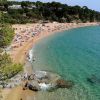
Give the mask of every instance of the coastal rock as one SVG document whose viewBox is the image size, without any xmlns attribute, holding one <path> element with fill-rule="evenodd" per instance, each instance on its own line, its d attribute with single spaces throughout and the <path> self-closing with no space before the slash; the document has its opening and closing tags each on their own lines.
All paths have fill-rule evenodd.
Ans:
<svg viewBox="0 0 100 100">
<path fill-rule="evenodd" d="M 40 88 L 37 81 L 32 81 L 30 82 L 26 82 L 25 86 L 23 87 L 26 88 L 27 88 L 33 91 L 39 91 L 40 89 Z"/>
<path fill-rule="evenodd" d="M 34 80 L 34 76 L 36 75 L 32 74 L 27 78 L 30 80 Z"/>
<path fill-rule="evenodd" d="M 30 84 L 28 84 L 28 88 L 33 91 L 39 91 L 39 89 L 37 87 Z"/>
<path fill-rule="evenodd" d="M 70 87 L 71 89 L 74 84 L 72 81 L 66 81 L 62 79 L 60 79 L 56 81 L 57 87 L 60 88 L 68 88 L 69 89 Z"/>
</svg>

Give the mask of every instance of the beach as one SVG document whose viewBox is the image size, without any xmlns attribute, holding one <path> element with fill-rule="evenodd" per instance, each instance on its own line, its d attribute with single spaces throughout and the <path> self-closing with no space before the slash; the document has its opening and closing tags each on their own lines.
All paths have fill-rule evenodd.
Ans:
<svg viewBox="0 0 100 100">
<path fill-rule="evenodd" d="M 20 24 L 16 25 L 18 24 L 12 26 L 15 30 L 15 36 L 11 44 L 11 48 L 9 53 L 13 61 L 13 62 L 17 63 L 21 63 L 24 64 L 26 59 L 26 57 L 30 49 L 34 46 L 37 41 L 43 38 L 58 32 L 65 30 L 67 30 L 75 28 L 88 26 L 97 25 L 97 23 L 78 23 L 80 24 L 72 23 L 58 23 L 54 22 L 54 23 L 37 24 L 29 24 L 21 25 L 23 24 L 19 25 Z"/>
<path fill-rule="evenodd" d="M 8 52 L 10 55 L 13 61 L 13 62 L 18 63 L 25 64 L 27 61 L 28 56 L 29 58 L 28 54 L 29 56 L 29 51 L 36 43 L 37 42 L 41 39 L 43 39 L 43 38 L 56 33 L 62 31 L 71 29 L 81 27 L 90 26 L 97 25 L 97 23 L 77 23 L 79 24 L 73 23 L 58 23 L 54 22 L 54 23 L 37 24 L 38 23 L 34 24 L 27 24 L 23 25 L 21 24 L 22 25 L 17 24 L 12 26 L 13 27 L 15 31 L 15 35 L 10 47 L 10 50 Z M 21 87 L 17 87 L 17 88 L 10 90 L 10 92 L 7 97 L 7 100 L 13 100 L 13 97 L 17 97 L 16 99 L 14 98 L 14 100 L 19 100 L 19 98 L 24 98 L 31 94 L 33 92 L 31 91 L 26 91 L 28 92 L 24 94 L 26 94 L 25 97 L 21 94 L 23 93 L 21 89 Z M 24 72 L 31 73 L 32 69 L 30 65 L 29 67 L 24 67 Z M 17 94 L 15 93 L 19 94 L 15 96 L 14 94 L 12 97 L 12 93 Z M 26 99 L 27 100 L 33 100 L 31 99 Z M 33 97 L 34 93 L 34 91 L 32 95 Z M 22 99 L 22 100 L 26 100 L 24 99 Z"/>
</svg>

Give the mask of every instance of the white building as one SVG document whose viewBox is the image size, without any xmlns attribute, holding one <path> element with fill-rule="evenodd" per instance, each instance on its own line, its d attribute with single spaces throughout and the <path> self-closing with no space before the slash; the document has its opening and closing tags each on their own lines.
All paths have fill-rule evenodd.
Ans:
<svg viewBox="0 0 100 100">
<path fill-rule="evenodd" d="M 21 5 L 11 5 L 13 6 L 9 6 L 8 8 L 13 9 L 22 9 Z"/>
</svg>

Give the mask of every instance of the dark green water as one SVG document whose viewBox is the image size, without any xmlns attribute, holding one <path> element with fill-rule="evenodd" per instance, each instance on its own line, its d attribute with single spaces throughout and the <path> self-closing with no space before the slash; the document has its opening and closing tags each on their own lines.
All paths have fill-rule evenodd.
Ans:
<svg viewBox="0 0 100 100">
<path fill-rule="evenodd" d="M 91 75 L 96 75 L 100 80 L 100 26 L 94 26 L 90 27 L 87 27 L 74 29 L 62 32 L 43 39 L 39 41 L 33 49 L 33 53 L 36 60 L 37 61 L 33 62 L 33 68 L 37 70 L 45 70 L 52 71 L 61 75 L 64 79 L 69 80 L 67 79 L 74 81 L 75 85 L 72 89 L 59 89 L 53 92 L 39 92 L 36 100 L 100 100 L 100 83 L 96 82 L 95 83 L 91 83 L 87 81 L 87 78 L 93 76 Z"/>
</svg>

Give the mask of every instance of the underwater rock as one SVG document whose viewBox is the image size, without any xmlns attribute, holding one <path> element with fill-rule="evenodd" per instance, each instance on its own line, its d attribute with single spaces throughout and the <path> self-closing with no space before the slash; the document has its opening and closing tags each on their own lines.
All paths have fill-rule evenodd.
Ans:
<svg viewBox="0 0 100 100">
<path fill-rule="evenodd" d="M 100 77 L 99 79 L 96 75 L 92 75 L 92 76 L 87 78 L 87 81 L 93 84 L 100 84 Z"/>
<path fill-rule="evenodd" d="M 56 81 L 58 89 L 59 88 L 72 88 L 74 84 L 72 81 L 68 81 L 61 79 L 60 79 Z"/>
</svg>

